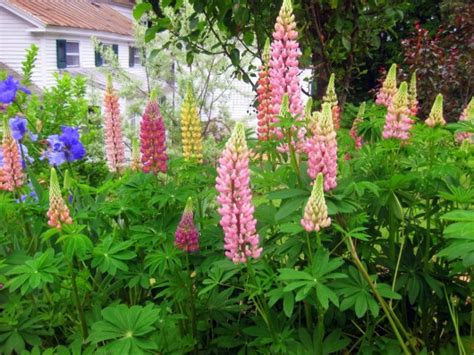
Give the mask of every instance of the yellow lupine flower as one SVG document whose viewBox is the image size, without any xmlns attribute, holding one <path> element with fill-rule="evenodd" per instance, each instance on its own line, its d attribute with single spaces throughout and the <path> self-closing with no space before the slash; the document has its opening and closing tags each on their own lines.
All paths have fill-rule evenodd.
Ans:
<svg viewBox="0 0 474 355">
<path fill-rule="evenodd" d="M 193 94 L 191 85 L 188 85 L 185 97 L 181 109 L 181 129 L 183 153 L 184 160 L 194 160 L 201 163 L 203 158 L 202 151 L 202 141 L 201 122 L 198 111 L 196 99 Z"/>
</svg>

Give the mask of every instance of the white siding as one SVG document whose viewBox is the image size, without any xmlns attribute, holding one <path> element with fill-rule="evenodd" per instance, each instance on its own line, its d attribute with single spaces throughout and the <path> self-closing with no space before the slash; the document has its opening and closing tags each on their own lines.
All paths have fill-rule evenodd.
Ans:
<svg viewBox="0 0 474 355">
<path fill-rule="evenodd" d="M 22 19 L 4 8 L 0 7 L 0 61 L 4 63 L 17 72 L 21 72 L 21 62 L 24 61 L 26 50 L 33 44 L 40 46 L 41 41 L 39 37 L 27 31 L 35 26 Z M 33 81 L 41 87 L 42 81 L 41 68 L 43 64 L 42 61 L 43 56 L 39 52 L 36 64 L 36 69 L 33 75 Z"/>
</svg>

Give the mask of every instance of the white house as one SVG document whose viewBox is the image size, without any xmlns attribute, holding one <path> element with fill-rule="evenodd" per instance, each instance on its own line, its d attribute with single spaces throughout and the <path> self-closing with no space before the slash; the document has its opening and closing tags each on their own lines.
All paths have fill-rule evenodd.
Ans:
<svg viewBox="0 0 474 355">
<path fill-rule="evenodd" d="M 94 49 L 93 36 L 105 46 L 110 46 L 118 56 L 120 66 L 136 78 L 145 77 L 144 69 L 140 66 L 138 53 L 134 46 L 134 39 L 132 35 L 132 20 L 127 16 L 131 9 L 124 7 L 123 12 L 118 10 L 121 6 L 113 6 L 106 3 L 87 0 L 0 0 L 0 63 L 14 71 L 19 72 L 27 50 L 31 44 L 35 44 L 39 47 L 39 51 L 35 69 L 32 77 L 34 84 L 41 88 L 45 88 L 54 85 L 54 73 L 63 71 L 88 76 L 92 76 L 99 81 L 99 90 L 105 83 L 105 79 L 96 68 L 106 65 L 101 55 Z M 131 2 L 125 0 L 120 3 Z"/>
</svg>

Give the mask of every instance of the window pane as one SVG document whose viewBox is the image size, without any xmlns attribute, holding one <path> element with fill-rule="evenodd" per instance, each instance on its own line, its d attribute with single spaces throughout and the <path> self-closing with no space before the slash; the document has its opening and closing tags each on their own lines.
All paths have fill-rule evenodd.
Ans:
<svg viewBox="0 0 474 355">
<path fill-rule="evenodd" d="M 66 45 L 66 53 L 74 53 L 78 54 L 79 52 L 79 43 L 69 42 L 67 42 Z"/>
<path fill-rule="evenodd" d="M 79 56 L 77 55 L 67 55 L 66 58 L 66 62 L 67 66 L 79 66 Z"/>
</svg>

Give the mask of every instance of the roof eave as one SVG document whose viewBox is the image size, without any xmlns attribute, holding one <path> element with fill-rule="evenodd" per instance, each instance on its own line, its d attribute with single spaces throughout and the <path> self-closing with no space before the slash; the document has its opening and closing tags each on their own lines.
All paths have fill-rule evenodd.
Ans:
<svg viewBox="0 0 474 355">
<path fill-rule="evenodd" d="M 37 18 L 33 16 L 29 13 L 9 3 L 4 0 L 0 0 L 0 6 L 10 12 L 26 21 L 39 28 L 43 28 L 47 25 L 46 24 Z"/>
<path fill-rule="evenodd" d="M 134 42 L 134 38 L 130 35 L 125 35 L 117 33 L 95 30 L 85 29 L 72 27 L 52 26 L 45 26 L 40 29 L 32 29 L 28 32 L 35 33 L 62 34 L 73 35 L 84 37 L 97 37 L 103 39 L 118 40 L 126 42 Z"/>
</svg>

